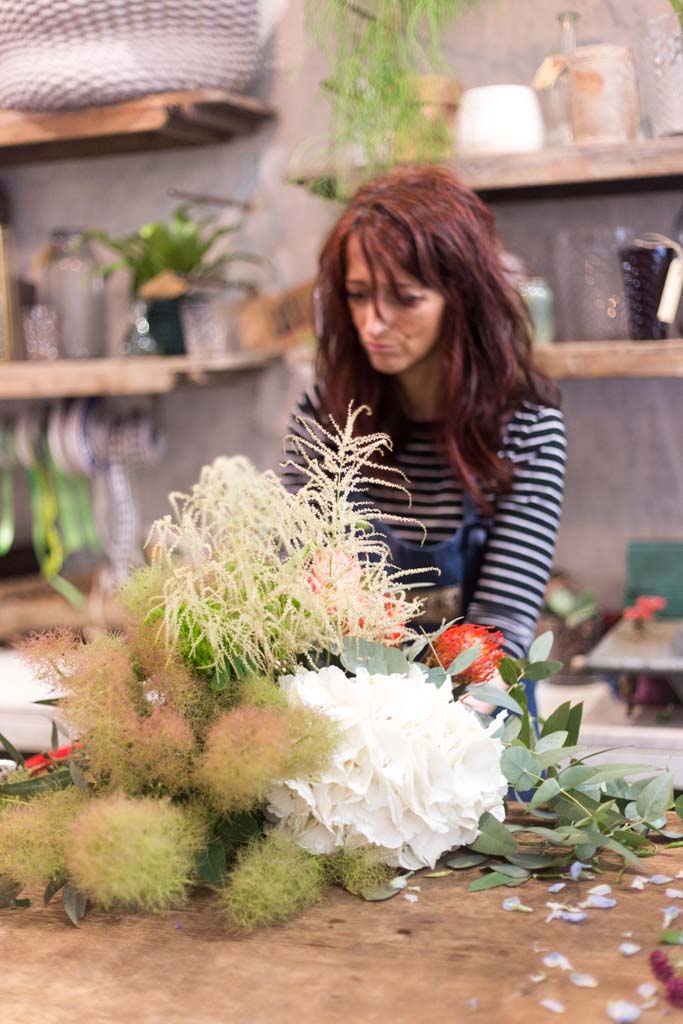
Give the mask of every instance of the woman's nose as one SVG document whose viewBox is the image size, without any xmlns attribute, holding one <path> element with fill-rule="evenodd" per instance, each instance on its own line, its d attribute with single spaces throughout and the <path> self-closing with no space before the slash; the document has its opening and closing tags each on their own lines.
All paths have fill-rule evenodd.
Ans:
<svg viewBox="0 0 683 1024">
<path fill-rule="evenodd" d="M 364 312 L 363 325 L 363 333 L 369 335 L 375 335 L 381 333 L 386 327 L 387 323 L 385 315 L 379 305 L 369 300 Z"/>
</svg>

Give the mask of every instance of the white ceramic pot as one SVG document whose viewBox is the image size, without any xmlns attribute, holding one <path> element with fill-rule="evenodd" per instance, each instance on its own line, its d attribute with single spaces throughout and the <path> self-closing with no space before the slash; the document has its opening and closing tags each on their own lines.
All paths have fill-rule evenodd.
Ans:
<svg viewBox="0 0 683 1024">
<path fill-rule="evenodd" d="M 530 87 L 519 85 L 492 85 L 465 90 L 461 100 L 456 127 L 456 144 L 458 156 L 498 154 L 535 151 L 542 148 L 544 144 L 543 118 L 536 93 Z"/>
</svg>

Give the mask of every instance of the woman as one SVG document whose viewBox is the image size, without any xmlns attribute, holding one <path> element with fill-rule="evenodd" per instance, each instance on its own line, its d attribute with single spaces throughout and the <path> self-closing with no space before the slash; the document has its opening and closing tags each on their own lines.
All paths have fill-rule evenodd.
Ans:
<svg viewBox="0 0 683 1024">
<path fill-rule="evenodd" d="M 562 501 L 565 458 L 564 428 L 555 387 L 533 367 L 529 327 L 520 299 L 507 279 L 491 211 L 446 168 L 397 169 L 359 189 L 330 235 L 321 255 L 317 290 L 319 351 L 317 387 L 300 402 L 295 414 L 344 422 L 349 402 L 370 406 L 371 416 L 358 418 L 359 429 L 387 432 L 393 440 L 395 464 L 408 476 L 411 499 L 380 484 L 368 484 L 368 494 L 385 514 L 415 517 L 426 529 L 426 541 L 418 524 L 383 525 L 395 561 L 401 568 L 440 569 L 440 576 L 425 571 L 424 582 L 436 583 L 427 601 L 426 619 L 431 623 L 463 615 L 466 621 L 500 629 L 510 656 L 525 657 L 533 637 L 552 560 Z M 285 483 L 296 489 L 301 479 L 292 468 L 285 472 Z"/>
</svg>

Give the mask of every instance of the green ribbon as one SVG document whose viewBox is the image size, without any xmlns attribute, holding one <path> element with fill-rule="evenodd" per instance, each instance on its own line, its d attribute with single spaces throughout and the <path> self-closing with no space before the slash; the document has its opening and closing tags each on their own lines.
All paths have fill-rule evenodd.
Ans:
<svg viewBox="0 0 683 1024">
<path fill-rule="evenodd" d="M 6 555 L 11 548 L 14 540 L 15 530 L 13 487 L 12 471 L 4 468 L 0 477 L 0 557 Z"/>
</svg>

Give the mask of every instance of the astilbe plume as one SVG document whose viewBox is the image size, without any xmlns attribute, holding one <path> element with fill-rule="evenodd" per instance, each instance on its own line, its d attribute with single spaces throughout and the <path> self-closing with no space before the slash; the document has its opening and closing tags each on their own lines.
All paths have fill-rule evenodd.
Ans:
<svg viewBox="0 0 683 1024">
<path fill-rule="evenodd" d="M 174 514 L 155 522 L 151 578 L 159 585 L 156 603 L 148 601 L 151 586 L 141 582 L 148 622 L 158 621 L 168 645 L 199 671 L 225 679 L 260 673 L 272 675 L 292 670 L 300 658 L 326 651 L 339 654 L 348 634 L 370 640 L 407 639 L 412 635 L 406 624 L 419 610 L 419 603 L 406 600 L 404 574 L 394 573 L 385 539 L 370 523 L 382 515 L 367 500 L 357 497 L 360 485 L 367 485 L 382 449 L 389 445 L 385 435 L 353 437 L 358 411 L 351 413 L 345 428 L 326 433 L 302 419 L 305 436 L 295 440 L 306 463 L 301 470 L 307 478 L 298 494 L 289 494 L 273 473 L 258 474 L 244 458 L 220 459 L 204 468 L 191 493 L 170 495 Z M 354 587 L 340 580 L 337 594 L 314 584 L 321 566 L 336 557 L 353 567 Z"/>
<path fill-rule="evenodd" d="M 115 905 L 135 906 L 145 910 L 156 910 L 182 898 L 193 877 L 196 856 L 207 840 L 201 819 L 162 799 L 134 799 L 116 794 L 104 798 L 91 800 L 72 825 L 67 855 L 68 873 L 81 892 L 94 897 L 103 908 L 108 909 Z"/>
<path fill-rule="evenodd" d="M 7 802 L 0 807 L 0 874 L 24 885 L 38 886 L 64 875 L 66 868 L 66 850 L 71 825 L 87 801 L 86 796 L 74 787 L 45 793 L 27 802 Z"/>
<path fill-rule="evenodd" d="M 477 658 L 459 677 L 459 681 L 472 684 L 484 683 L 491 679 L 497 671 L 500 663 L 505 656 L 502 646 L 504 638 L 502 633 L 485 626 L 463 623 L 452 626 L 439 636 L 433 643 L 434 652 L 444 670 L 462 653 L 476 644 L 481 645 L 481 653 Z"/>
<path fill-rule="evenodd" d="M 228 920 L 237 927 L 249 929 L 262 925 L 284 922 L 295 913 L 321 900 L 325 879 L 325 869 L 321 858 L 317 858 L 305 851 L 287 836 L 274 830 L 264 841 L 256 841 L 244 849 L 239 856 L 237 865 L 230 875 L 228 883 L 221 895 L 221 901 Z"/>
</svg>

